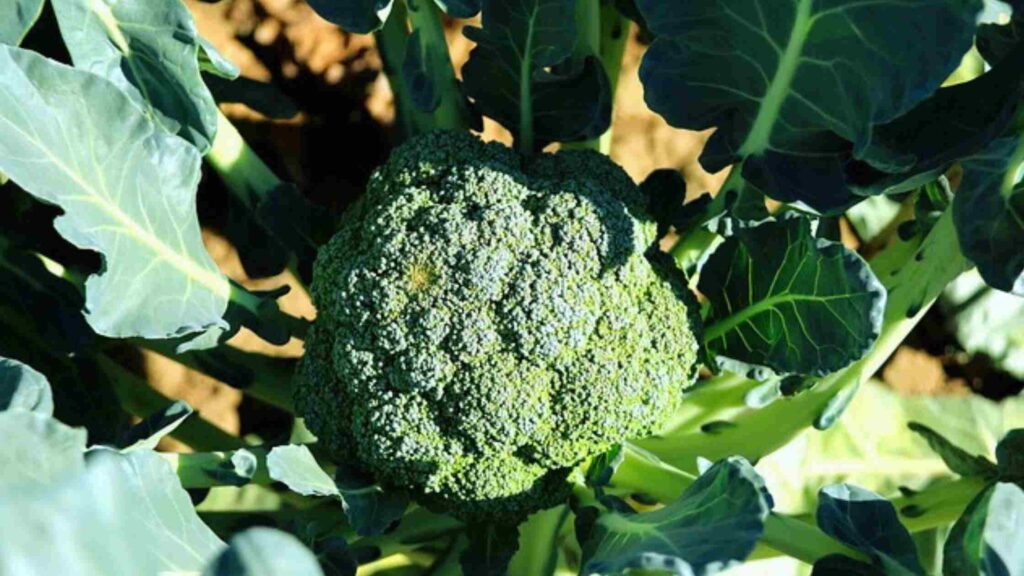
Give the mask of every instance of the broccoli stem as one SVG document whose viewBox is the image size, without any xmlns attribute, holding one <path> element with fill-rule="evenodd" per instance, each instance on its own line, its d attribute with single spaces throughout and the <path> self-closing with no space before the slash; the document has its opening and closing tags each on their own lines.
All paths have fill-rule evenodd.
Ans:
<svg viewBox="0 0 1024 576">
<path fill-rule="evenodd" d="M 569 506 L 564 505 L 535 513 L 519 526 L 519 549 L 513 557 L 508 569 L 509 576 L 547 576 L 553 574 L 558 564 L 559 556 L 559 535 L 564 525 L 571 517 Z"/>
<path fill-rule="evenodd" d="M 629 22 L 618 10 L 611 0 L 577 0 L 575 15 L 578 38 L 576 53 L 577 59 L 592 55 L 599 57 L 608 79 L 613 106 L 628 37 Z M 608 155 L 611 149 L 613 127 L 609 127 L 601 136 L 580 142 L 568 143 L 563 146 L 569 149 L 592 149 Z"/>
<path fill-rule="evenodd" d="M 395 101 L 396 115 L 395 123 L 397 140 L 402 141 L 407 138 L 428 129 L 431 121 L 430 116 L 419 112 L 412 102 L 401 75 L 402 66 L 407 48 L 409 34 L 408 27 L 408 14 L 404 1 L 398 0 L 392 4 L 392 10 L 382 29 L 374 33 L 376 44 L 382 59 L 384 72 L 388 80 Z"/>
<path fill-rule="evenodd" d="M 132 373 L 102 353 L 96 355 L 95 360 L 98 367 L 113 389 L 126 411 L 138 417 L 145 417 L 168 406 L 173 401 L 152 388 L 142 379 Z M 245 444 L 241 439 L 226 432 L 197 415 L 193 415 L 172 432 L 171 436 L 181 441 L 196 450 L 208 451 L 243 448 Z"/>
<path fill-rule="evenodd" d="M 753 462 L 783 446 L 812 424 L 823 428 L 862 382 L 874 374 L 902 342 L 948 283 L 969 267 L 960 251 L 949 208 L 926 237 L 918 236 L 906 242 L 898 241 L 879 254 L 871 263 L 876 274 L 888 290 L 888 299 L 881 333 L 872 351 L 849 367 L 819 380 L 813 387 L 791 398 L 782 398 L 763 408 L 744 408 L 735 391 L 710 388 L 700 396 L 703 404 L 720 412 L 735 409 L 736 413 L 727 419 L 728 425 L 705 427 L 711 420 L 682 419 L 686 425 L 635 443 L 674 466 L 687 471 L 695 471 L 698 456 L 713 460 L 740 454 Z"/>
<path fill-rule="evenodd" d="M 432 114 L 432 127 L 449 130 L 469 130 L 469 114 L 461 88 L 455 76 L 439 8 L 433 0 L 406 0 L 409 20 L 413 31 L 418 33 L 433 75 L 434 87 L 439 93 L 439 104 Z"/>
<path fill-rule="evenodd" d="M 211 452 L 177 453 L 160 452 L 160 456 L 171 465 L 178 477 L 183 487 L 187 489 L 204 488 L 211 488 L 219 486 L 234 486 L 235 484 L 221 480 L 225 467 L 230 469 L 232 457 L 236 451 L 215 451 Z M 272 480 L 269 475 L 266 464 L 267 448 L 252 447 L 245 449 L 256 457 L 258 462 L 255 474 L 246 484 L 265 485 L 271 484 Z"/>
</svg>

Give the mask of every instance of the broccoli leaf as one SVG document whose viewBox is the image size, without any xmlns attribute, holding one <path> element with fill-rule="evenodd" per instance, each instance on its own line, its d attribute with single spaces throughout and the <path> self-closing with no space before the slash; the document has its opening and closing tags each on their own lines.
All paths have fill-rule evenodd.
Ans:
<svg viewBox="0 0 1024 576">
<path fill-rule="evenodd" d="M 593 57 L 576 60 L 572 58 L 577 39 L 573 0 L 527 0 L 523 2 L 488 1 L 483 5 L 482 28 L 465 28 L 465 36 L 478 43 L 463 69 L 465 89 L 480 110 L 513 132 L 520 150 L 531 153 L 551 142 L 581 140 L 601 135 L 611 123 L 611 96 L 609 83 L 600 61 Z"/>
<path fill-rule="evenodd" d="M 106 77 L 143 109 L 151 110 L 154 117 L 164 128 L 183 137 L 204 153 L 209 149 L 217 130 L 217 106 L 200 75 L 200 56 L 220 70 L 223 59 L 218 54 L 215 61 L 209 57 L 216 52 L 202 45 L 192 17 L 180 0 L 53 0 L 53 5 L 62 34 L 76 67 Z"/>
<path fill-rule="evenodd" d="M 968 477 L 974 476 L 985 477 L 994 477 L 997 473 L 996 465 L 983 456 L 977 455 L 972 455 L 951 442 L 939 433 L 924 425 L 916 422 L 910 422 L 908 426 L 913 431 L 925 438 L 932 450 L 939 455 L 950 470 L 961 476 Z"/>
<path fill-rule="evenodd" d="M 858 162 L 846 168 L 848 183 L 858 195 L 893 194 L 911 190 L 936 179 L 956 160 L 978 153 L 1007 129 L 1024 94 L 1024 43 L 1011 58 L 1004 60 L 991 71 L 971 81 L 941 89 L 905 115 L 894 121 L 876 127 L 874 139 L 865 151 L 866 162 Z M 890 173 L 874 168 L 870 164 L 881 167 L 894 162 Z M 955 122 L 936 121 L 943 118 L 956 118 Z"/>
<path fill-rule="evenodd" d="M 39 17 L 44 7 L 44 0 L 5 0 L 9 10 L 13 8 L 13 15 L 5 10 L 5 15 L 0 21 L 0 44 L 19 45 Z"/>
<path fill-rule="evenodd" d="M 176 401 L 164 409 L 148 416 L 141 422 L 132 427 L 123 434 L 118 444 L 123 453 L 143 449 L 151 450 L 156 448 L 160 440 L 171 433 L 194 413 L 193 407 L 183 401 Z"/>
<path fill-rule="evenodd" d="M 917 575 L 924 576 L 925 572 L 919 562 L 914 542 L 909 532 L 901 524 L 896 510 L 890 502 L 870 491 L 854 486 L 842 484 L 823 488 L 819 494 L 819 504 L 816 515 L 818 525 L 827 534 L 872 558 L 874 564 L 889 576 Z"/>
<path fill-rule="evenodd" d="M 950 576 L 967 576 L 994 575 L 1017 576 L 1024 575 L 1024 547 L 1020 547 L 1020 535 L 1024 533 L 1024 490 L 1015 484 L 1000 482 L 989 487 L 974 499 L 954 526 L 946 542 L 943 552 L 943 573 Z"/>
<path fill-rule="evenodd" d="M 85 71 L 74 70 L 18 48 L 0 47 L 0 168 L 21 186 L 41 200 L 59 205 L 66 213 L 55 222 L 59 233 L 77 246 L 102 252 L 106 269 L 86 281 L 87 320 L 98 333 L 113 337 L 138 336 L 160 338 L 229 328 L 223 317 L 233 288 L 203 247 L 194 197 L 200 175 L 198 152 L 184 140 L 158 129 L 140 113 L 131 101 L 108 81 Z"/>
<path fill-rule="evenodd" d="M 762 480 L 747 461 L 736 456 L 717 463 L 701 475 L 678 499 L 659 510 L 630 515 L 606 513 L 596 518 L 591 525 L 583 526 L 582 550 L 584 567 L 581 574 L 619 574 L 629 569 L 666 571 L 680 575 L 710 575 L 740 563 L 750 554 L 764 530 L 764 522 L 772 506 Z"/>
<path fill-rule="evenodd" d="M 1016 429 L 1008 432 L 996 447 L 996 452 L 999 476 L 1002 480 L 1024 484 L 1024 429 Z"/>
<path fill-rule="evenodd" d="M 84 430 L 69 427 L 45 414 L 18 410 L 0 411 L 0 438 L 4 439 L 0 447 L 0 486 L 7 487 L 21 485 L 54 484 L 79 472 L 84 466 L 83 454 L 86 448 L 86 434 Z"/>
<path fill-rule="evenodd" d="M 1004 0 L 1012 6 L 1013 11 L 1010 21 L 1004 24 L 988 23 L 979 26 L 976 43 L 979 52 L 988 63 L 993 65 L 1003 60 L 1016 47 L 1024 43 L 1024 0 Z"/>
<path fill-rule="evenodd" d="M 4 554 L 0 556 L 0 573 L 57 574 L 72 576 L 103 576 L 115 571 L 120 574 L 199 573 L 225 546 L 198 517 L 187 494 L 168 464 L 153 451 L 138 451 L 125 456 L 109 450 L 100 450 L 90 456 L 86 469 L 52 484 L 36 483 L 0 492 L 0 537 L 4 543 Z"/>
<path fill-rule="evenodd" d="M 391 11 L 393 0 L 310 0 L 309 4 L 320 16 L 340 26 L 347 31 L 362 34 L 372 32 L 382 27 Z"/>
<path fill-rule="evenodd" d="M 963 161 L 964 176 L 953 202 L 953 214 L 961 249 L 965 256 L 976 264 L 981 275 L 989 285 L 1000 290 L 1024 296 L 1024 251 L 1019 249 L 1024 242 L 1024 183 L 1021 178 L 1024 167 L 1024 135 L 996 140 L 983 152 Z"/>
<path fill-rule="evenodd" d="M 853 199 L 842 189 L 837 154 L 860 158 L 873 139 L 873 125 L 893 120 L 932 93 L 957 66 L 971 45 L 981 1 L 933 0 L 860 2 L 856 0 L 799 0 L 770 7 L 760 0 L 721 1 L 717 0 L 680 1 L 638 0 L 637 4 L 656 37 L 640 68 L 648 105 L 674 126 L 692 129 L 718 128 L 705 148 L 700 161 L 712 173 L 745 158 L 744 175 L 771 195 L 783 194 L 812 204 L 819 195 L 825 208 L 835 211 Z"/>
<path fill-rule="evenodd" d="M 273 576 L 283 574 L 300 574 L 304 576 L 323 576 L 323 572 L 313 553 L 302 544 L 295 536 L 279 530 L 263 527 L 254 527 L 235 535 L 228 543 L 228 547 L 203 571 L 203 576 Z"/>
<path fill-rule="evenodd" d="M 0 357 L 0 412 L 8 410 L 20 410 L 34 412 L 49 416 L 53 415 L 54 408 L 52 391 L 46 377 L 29 366 L 17 361 Z"/>
<path fill-rule="evenodd" d="M 698 288 L 709 300 L 711 308 L 705 323 L 705 343 L 716 355 L 750 364 L 767 366 L 778 372 L 825 376 L 861 358 L 873 345 L 879 333 L 886 300 L 885 290 L 862 259 L 838 243 L 816 238 L 811 234 L 809 221 L 802 218 L 791 218 L 737 231 L 713 253 L 701 271 Z"/>
<path fill-rule="evenodd" d="M 380 29 L 388 18 L 393 6 L 393 0 L 310 0 L 309 4 L 320 16 L 340 26 L 346 31 L 363 34 L 373 32 Z M 437 5 L 454 18 L 470 18 L 476 15 L 480 10 L 481 0 L 435 0 Z"/>
<path fill-rule="evenodd" d="M 275 447 L 267 457 L 267 466 L 271 478 L 284 483 L 293 491 L 306 496 L 324 496 L 337 498 L 342 504 L 349 521 L 359 535 L 379 535 L 393 527 L 403 515 L 408 504 L 408 498 L 401 492 L 386 490 L 350 470 L 340 466 L 333 480 L 321 467 L 307 447 L 299 445 Z"/>
</svg>

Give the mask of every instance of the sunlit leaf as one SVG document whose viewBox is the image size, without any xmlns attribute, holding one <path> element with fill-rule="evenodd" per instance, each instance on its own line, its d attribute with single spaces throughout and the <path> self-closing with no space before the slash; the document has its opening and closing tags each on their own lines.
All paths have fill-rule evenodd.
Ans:
<svg viewBox="0 0 1024 576">
<path fill-rule="evenodd" d="M 88 322 L 100 334 L 115 337 L 137 336 L 163 338 L 229 327 L 223 319 L 232 287 L 202 245 L 194 198 L 200 174 L 200 156 L 190 144 L 155 127 L 124 94 L 103 78 L 64 66 L 18 48 L 0 47 L 0 169 L 37 198 L 60 206 L 66 213 L 55 221 L 58 232 L 77 246 L 101 252 L 106 268 L 86 281 L 86 305 Z"/>
</svg>

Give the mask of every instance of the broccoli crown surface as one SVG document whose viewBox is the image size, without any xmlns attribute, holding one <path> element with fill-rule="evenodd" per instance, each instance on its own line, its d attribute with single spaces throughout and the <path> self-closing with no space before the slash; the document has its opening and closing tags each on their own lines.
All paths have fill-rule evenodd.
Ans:
<svg viewBox="0 0 1024 576">
<path fill-rule="evenodd" d="M 310 429 L 340 462 L 356 461 L 383 483 L 406 488 L 462 518 L 518 517 L 564 498 L 568 469 L 621 440 L 650 434 L 678 404 L 691 376 L 697 349 L 680 295 L 685 287 L 658 274 L 643 255 L 655 235 L 653 225 L 642 220 L 640 191 L 618 166 L 595 152 L 570 151 L 540 156 L 524 169 L 518 155 L 500 144 L 485 144 L 469 134 L 435 132 L 407 141 L 372 176 L 365 195 L 345 215 L 337 233 L 318 253 L 311 290 L 319 315 L 306 341 L 307 353 L 301 364 L 295 401 Z"/>
</svg>

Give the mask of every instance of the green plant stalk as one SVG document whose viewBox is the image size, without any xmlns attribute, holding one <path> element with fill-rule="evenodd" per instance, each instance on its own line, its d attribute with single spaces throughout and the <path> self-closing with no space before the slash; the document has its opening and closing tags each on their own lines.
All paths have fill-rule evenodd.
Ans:
<svg viewBox="0 0 1024 576">
<path fill-rule="evenodd" d="M 217 479 L 217 475 L 222 473 L 223 469 L 232 467 L 231 461 L 234 451 L 216 451 L 212 452 L 178 453 L 161 452 L 160 456 L 172 466 L 178 476 L 182 486 L 188 489 L 203 488 L 211 488 L 219 486 L 231 485 Z M 267 485 L 272 482 L 266 464 L 267 448 L 253 447 L 245 449 L 256 457 L 258 461 L 256 472 L 250 480 L 248 484 Z"/>
<path fill-rule="evenodd" d="M 405 0 L 407 6 L 409 22 L 414 32 L 418 32 L 432 70 L 435 87 L 439 95 L 439 104 L 432 114 L 432 128 L 462 131 L 469 129 L 469 114 L 461 88 L 456 78 L 451 59 L 439 8 L 433 0 Z"/>
<path fill-rule="evenodd" d="M 534 513 L 519 527 L 519 549 L 513 557 L 508 569 L 508 576 L 549 576 L 554 572 L 558 564 L 559 555 L 558 536 L 564 525 L 571 517 L 570 508 L 565 505 Z"/>
<path fill-rule="evenodd" d="M 145 381 L 118 364 L 104 354 L 98 354 L 95 359 L 98 366 L 107 379 L 122 405 L 128 412 L 142 418 L 167 407 L 173 401 L 152 388 Z M 193 415 L 172 432 L 171 436 L 181 441 L 196 450 L 209 451 L 243 448 L 245 444 L 241 439 L 226 432 L 197 415 Z"/>
<path fill-rule="evenodd" d="M 703 432 L 700 427 L 708 422 L 689 422 L 686 426 L 635 442 L 638 446 L 652 452 L 666 462 L 685 471 L 695 472 L 698 456 L 714 461 L 732 455 L 740 455 L 754 462 L 783 446 L 808 427 L 822 424 L 822 416 L 844 397 L 852 395 L 860 384 L 874 374 L 903 341 L 948 283 L 969 267 L 960 251 L 952 219 L 951 210 L 947 209 L 931 232 L 922 240 L 919 236 L 908 242 L 898 242 L 881 253 L 872 263 L 875 272 L 889 292 L 881 333 L 873 349 L 863 358 L 845 369 L 821 379 L 810 389 L 790 398 L 782 398 L 760 409 L 742 408 L 736 403 L 734 392 L 720 395 L 710 387 L 702 401 L 723 411 L 730 406 L 741 409 L 726 424 Z"/>
<path fill-rule="evenodd" d="M 403 140 L 428 128 L 432 120 L 430 116 L 417 111 L 411 100 L 401 76 L 402 63 L 407 49 L 409 33 L 407 25 L 408 15 L 405 3 L 400 0 L 393 3 L 391 12 L 382 29 L 374 33 L 375 41 L 382 60 L 384 72 L 388 80 L 394 98 L 396 111 L 395 127 L 399 140 Z"/>
<path fill-rule="evenodd" d="M 950 526 L 960 517 L 973 499 L 990 485 L 990 481 L 977 477 L 963 477 L 955 479 L 948 479 L 936 482 L 921 491 L 894 499 L 893 503 L 900 515 L 901 522 L 911 533 L 915 533 Z"/>
<path fill-rule="evenodd" d="M 575 18 L 578 38 L 575 56 L 581 58 L 593 55 L 599 57 L 608 80 L 613 107 L 618 85 L 625 49 L 629 36 L 629 22 L 618 10 L 611 0 L 576 0 Z M 580 142 L 567 143 L 562 146 L 567 149 L 590 149 L 599 151 L 606 155 L 610 154 L 614 127 L 610 126 L 601 136 Z"/>
</svg>

